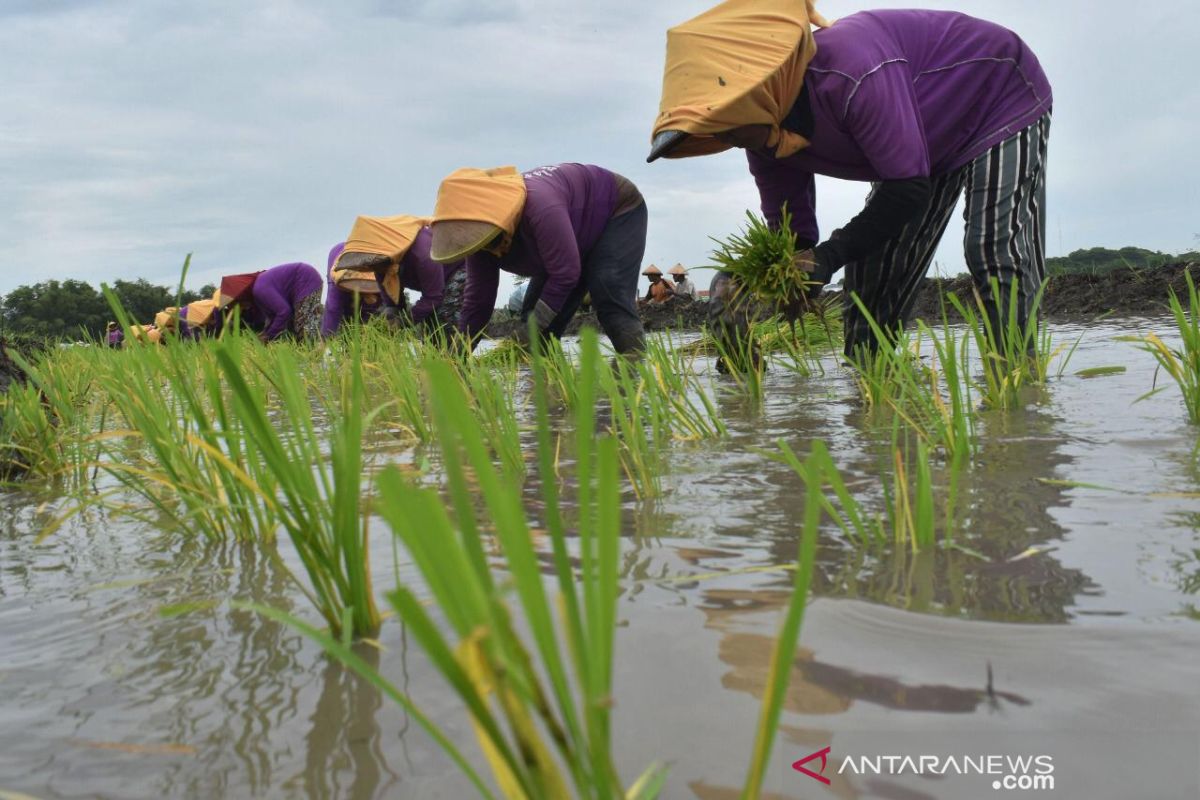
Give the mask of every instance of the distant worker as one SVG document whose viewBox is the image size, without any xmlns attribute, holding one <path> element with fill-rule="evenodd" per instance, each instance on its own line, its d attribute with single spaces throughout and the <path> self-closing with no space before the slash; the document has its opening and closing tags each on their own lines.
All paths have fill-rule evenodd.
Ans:
<svg viewBox="0 0 1200 800">
<path fill-rule="evenodd" d="M 161 332 L 153 325 L 132 325 L 130 328 L 130 336 L 122 339 L 122 347 L 128 348 L 136 344 L 161 344 L 163 337 Z"/>
<path fill-rule="evenodd" d="M 105 342 L 106 346 L 114 348 L 120 347 L 124 337 L 123 331 L 117 322 L 111 321 L 106 324 L 106 333 Z"/>
<path fill-rule="evenodd" d="M 647 226 L 647 207 L 637 187 L 627 179 L 599 166 L 566 163 L 518 173 L 514 167 L 457 170 L 444 180 L 439 189 L 432 229 L 432 258 L 444 262 L 466 258 L 466 284 L 459 328 L 475 342 L 490 320 L 496 300 L 501 269 L 530 278 L 521 310 L 523 320 L 533 319 L 541 335 L 561 336 L 589 290 L 599 323 L 618 353 L 637 352 L 644 348 L 644 330 L 635 305 L 638 271 L 644 251 Z M 523 325 L 517 335 L 522 338 L 528 331 Z"/>
<path fill-rule="evenodd" d="M 223 314 L 218 310 L 216 301 L 212 299 L 201 299 L 189 303 L 181 308 L 179 314 L 179 336 L 184 339 L 197 339 L 207 335 L 214 335 L 220 332 L 222 326 Z"/>
<path fill-rule="evenodd" d="M 321 301 L 322 279 L 317 269 L 308 263 L 296 262 L 275 266 L 263 271 L 223 277 L 215 299 L 221 310 L 235 303 L 240 308 L 242 320 L 266 342 L 273 341 L 289 333 L 301 338 L 318 338 L 320 331 L 322 310 Z"/>
<path fill-rule="evenodd" d="M 661 271 L 656 265 L 651 265 L 641 273 L 649 279 L 649 285 L 646 293 L 641 299 L 642 301 L 657 304 L 662 304 L 672 299 L 675 295 L 672 285 L 665 281 Z"/>
<path fill-rule="evenodd" d="M 358 270 L 335 265 L 345 248 L 346 242 L 335 245 L 330 251 L 327 260 L 327 279 L 326 300 L 322 319 L 321 334 L 325 337 L 334 336 L 345 322 L 355 319 L 364 323 L 384 310 L 380 295 L 380 288 L 372 270 Z"/>
<path fill-rule="evenodd" d="M 698 292 L 694 283 L 689 279 L 687 270 L 682 264 L 678 263 L 670 269 L 669 273 L 674 283 L 673 289 L 674 293 L 677 297 L 692 299 L 693 301 L 698 299 Z"/>
<path fill-rule="evenodd" d="M 993 23 L 948 11 L 888 10 L 859 12 L 830 25 L 813 11 L 811 0 L 730 0 L 669 31 L 662 97 L 648 160 L 705 155 L 736 147 L 745 149 L 767 221 L 780 226 L 785 205 L 801 251 L 796 259 L 817 286 L 828 283 L 837 270 L 846 267 L 844 316 L 846 352 L 877 345 L 867 323 L 850 298 L 856 294 L 884 331 L 894 330 L 909 319 L 916 295 L 959 196 L 966 190 L 966 262 L 994 325 L 1015 293 L 1018 322 L 1031 326 L 1035 300 L 1044 278 L 1046 152 L 1052 105 L 1051 87 L 1034 53 L 1015 33 Z M 814 174 L 875 184 L 863 211 L 819 245 Z M 712 312 L 720 316 L 730 281 L 721 274 L 714 280 Z M 990 280 L 998 280 L 1001 297 L 993 297 Z"/>
<path fill-rule="evenodd" d="M 430 259 L 431 234 L 428 217 L 397 215 L 386 217 L 359 216 L 355 221 L 344 248 L 331 265 L 331 272 L 353 280 L 366 291 L 368 280 L 373 280 L 381 307 L 396 323 L 422 326 L 428 330 L 451 332 L 456 324 L 462 300 L 465 275 L 461 259 L 445 265 Z M 409 310 L 405 294 L 406 289 L 415 290 L 420 296 Z"/>
</svg>

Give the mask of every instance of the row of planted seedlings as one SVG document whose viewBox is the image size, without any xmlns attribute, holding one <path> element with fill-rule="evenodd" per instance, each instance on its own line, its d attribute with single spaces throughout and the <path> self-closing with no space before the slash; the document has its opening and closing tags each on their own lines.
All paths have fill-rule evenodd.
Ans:
<svg viewBox="0 0 1200 800">
<path fill-rule="evenodd" d="M 877 346 L 860 350 L 852 359 L 856 384 L 869 420 L 891 435 L 886 463 L 881 464 L 883 513 L 871 517 L 839 480 L 834 484 L 839 510 L 826 501 L 826 508 L 854 541 L 878 544 L 887 541 L 916 551 L 940 546 L 960 547 L 955 537 L 961 522 L 960 491 L 978 453 L 980 425 L 1038 400 L 1055 364 L 1060 378 L 1078 342 L 1070 346 L 1053 341 L 1047 324 L 1027 324 L 1019 319 L 1016 293 L 1003 293 L 993 279 L 992 296 L 1010 298 L 999 313 L 991 315 L 978 291 L 968 303 L 951 294 L 944 297 L 964 321 L 961 331 L 949 323 L 945 311 L 939 328 L 918 320 L 910 330 L 883 331 L 857 297 L 851 298 L 872 329 Z M 1041 293 L 1033 302 L 1030 318 L 1036 320 Z M 798 460 L 785 451 L 784 460 L 798 468 Z M 823 462 L 828 456 L 819 452 L 816 457 Z"/>
<path fill-rule="evenodd" d="M 621 433 L 596 412 L 613 386 L 635 394 L 639 384 L 618 362 L 606 364 L 594 333 L 584 332 L 579 350 L 569 358 L 556 345 L 531 357 L 529 373 L 535 463 L 530 471 L 538 490 L 537 521 L 545 532 L 541 554 L 532 532 L 527 478 L 506 468 L 489 440 L 489 434 L 453 361 L 430 354 L 420 366 L 433 441 L 441 464 L 440 479 L 434 486 L 392 466 L 382 471 L 373 507 L 405 545 L 419 573 L 421 585 L 398 585 L 387 600 L 470 716 L 483 759 L 472 758 L 421 707 L 421 701 L 384 679 L 349 641 L 271 609 L 258 610 L 296 626 L 403 706 L 444 750 L 480 796 L 514 798 L 653 798 L 665 789 L 669 775 L 661 764 L 652 764 L 627 784 L 613 759 L 611 710 L 621 699 L 612 695 L 616 667 L 622 495 Z M 774 651 L 742 796 L 759 798 L 791 670 L 811 574 L 821 505 L 812 487 L 792 594 Z M 574 460 L 568 477 L 561 462 L 565 450 Z M 429 603 L 446 621 L 439 625 Z"/>
<path fill-rule="evenodd" d="M 493 426 L 491 417 L 506 416 L 478 389 L 489 380 L 509 390 L 516 371 L 491 370 L 410 341 L 392 342 L 387 361 L 363 354 L 377 343 L 369 333 L 324 347 L 264 346 L 251 336 L 231 335 L 190 346 L 145 347 L 67 358 L 75 373 L 86 374 L 92 395 L 111 405 L 113 426 L 88 438 L 85 466 L 111 475 L 117 486 L 89 499 L 190 535 L 254 537 L 267 545 L 281 528 L 295 546 L 307 579 L 298 582 L 322 617 L 323 627 L 288 619 L 410 711 L 485 798 L 656 797 L 666 783 L 666 770 L 654 764 L 626 788 L 612 759 L 610 712 L 619 583 L 622 471 L 636 485 L 645 441 L 661 445 L 669 416 L 675 436 L 704 439 L 723 432 L 709 401 L 680 376 L 690 374 L 674 349 L 664 345 L 640 362 L 602 360 L 594 334 L 585 335 L 580 353 L 569 357 L 557 345 L 532 360 L 533 432 L 542 517 L 552 550 L 553 583 L 547 588 L 529 522 L 524 463 L 517 469 L 508 454 L 514 428 Z M 380 516 L 404 544 L 420 576 L 420 586 L 397 585 L 388 601 L 470 713 L 490 780 L 410 697 L 387 682 L 356 654 L 353 638 L 374 635 L 381 623 L 371 579 L 367 523 Z M 792 596 L 772 664 L 743 796 L 757 798 L 769 760 L 807 593 L 820 505 L 814 488 Z M 364 494 L 364 430 L 393 413 L 397 430 L 436 449 L 441 466 L 436 481 L 388 466 Z M 425 421 L 421 427 L 381 396 L 380 388 L 399 387 L 395 361 L 403 355 Z M 563 510 L 559 455 L 565 446 L 574 452 L 574 520 Z M 574 425 L 556 436 L 551 416 L 555 402 L 567 407 Z M 434 602 L 451 630 L 442 631 L 425 606 Z M 500 562 L 488 562 L 484 536 L 494 539 Z M 523 616 L 532 641 L 522 638 L 516 615 Z M 49 390 L 57 372 L 45 366 L 42 376 Z M 368 391 L 366 374 L 376 374 L 376 391 Z"/>
</svg>

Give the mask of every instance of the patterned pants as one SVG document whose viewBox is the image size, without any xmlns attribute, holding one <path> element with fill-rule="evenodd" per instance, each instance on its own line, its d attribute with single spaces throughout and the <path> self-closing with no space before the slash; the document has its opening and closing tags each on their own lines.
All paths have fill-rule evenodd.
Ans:
<svg viewBox="0 0 1200 800">
<path fill-rule="evenodd" d="M 430 330 L 441 329 L 445 334 L 449 335 L 456 331 L 463 298 L 463 293 L 466 282 L 466 268 L 460 268 L 454 272 L 444 285 L 442 301 L 434 308 L 433 312 L 422 323 Z"/>
<path fill-rule="evenodd" d="M 1034 303 L 1045 277 L 1045 184 L 1047 143 L 1051 117 L 1048 112 L 1037 123 L 996 145 L 970 163 L 954 171 L 933 177 L 930 204 L 897 237 L 867 258 L 846 266 L 844 319 L 847 356 L 860 345 L 875 347 L 875 340 L 867 322 L 849 296 L 854 291 L 885 332 L 909 321 L 918 291 L 960 195 L 966 193 L 964 252 L 966 263 L 996 331 L 1004 330 L 999 321 L 1006 320 L 1013 291 L 1016 295 L 1017 320 L 1023 327 L 1033 322 Z M 992 278 L 998 283 L 1001 297 L 993 297 Z"/>
<path fill-rule="evenodd" d="M 301 300 L 294 310 L 291 330 L 296 337 L 307 339 L 319 339 L 323 312 L 321 300 L 321 290 L 317 291 L 306 296 Z"/>
</svg>

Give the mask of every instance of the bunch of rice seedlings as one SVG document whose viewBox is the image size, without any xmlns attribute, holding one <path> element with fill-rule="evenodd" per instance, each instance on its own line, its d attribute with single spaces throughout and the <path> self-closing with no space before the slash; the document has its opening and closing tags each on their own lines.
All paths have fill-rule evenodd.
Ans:
<svg viewBox="0 0 1200 800">
<path fill-rule="evenodd" d="M 395 611 L 469 714 L 491 782 L 414 699 L 386 680 L 344 641 L 273 609 L 258 609 L 265 615 L 294 625 L 409 711 L 483 797 L 540 800 L 627 798 L 641 800 L 658 797 L 666 785 L 666 770 L 654 764 L 626 787 L 613 759 L 611 710 L 621 699 L 612 697 L 621 555 L 617 443 L 611 435 L 597 435 L 592 405 L 600 389 L 602 365 L 594 332 L 583 336 L 575 413 L 577 536 L 569 540 L 562 507 L 550 415 L 549 385 L 542 355 L 534 347 L 533 372 L 543 522 L 551 552 L 552 577 L 547 578 L 528 523 L 519 481 L 496 468 L 463 386 L 447 363 L 431 358 L 425 366 L 431 388 L 430 406 L 445 467 L 448 503 L 437 489 L 412 484 L 395 468 L 381 475 L 378 510 L 407 548 L 432 602 L 446 622 L 440 627 L 412 586 L 399 586 L 388 597 Z M 769 760 L 799 636 L 815 554 L 820 487 L 810 488 L 793 590 L 774 652 L 743 797 L 758 797 Z M 486 528 L 498 542 L 499 564 L 490 564 L 481 538 Z"/>
<path fill-rule="evenodd" d="M 1191 275 L 1189 270 L 1185 274 L 1188 292 L 1188 311 L 1184 311 L 1181 301 L 1173 289 L 1170 291 L 1169 304 L 1181 341 L 1179 348 L 1170 348 L 1154 333 L 1147 334 L 1143 342 L 1143 349 L 1152 354 L 1157 361 L 1159 369 L 1167 373 L 1179 388 L 1190 421 L 1194 424 L 1200 424 L 1200 317 L 1200 299 Z M 1154 387 L 1151 391 L 1138 400 L 1150 397 L 1163 389 Z"/>
<path fill-rule="evenodd" d="M 732 234 L 724 240 L 712 239 L 718 246 L 710 255 L 714 266 L 734 276 L 743 297 L 772 304 L 788 304 L 804 300 L 805 289 L 811 282 L 808 274 L 795 263 L 796 237 L 790 228 L 791 216 L 785 206 L 779 228 L 774 228 L 763 218 L 747 210 L 748 224 L 742 232 Z"/>
</svg>

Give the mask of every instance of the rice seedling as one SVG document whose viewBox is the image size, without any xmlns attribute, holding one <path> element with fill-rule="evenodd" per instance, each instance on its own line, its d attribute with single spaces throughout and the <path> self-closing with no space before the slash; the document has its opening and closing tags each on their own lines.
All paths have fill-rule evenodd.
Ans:
<svg viewBox="0 0 1200 800">
<path fill-rule="evenodd" d="M 232 408 L 244 425 L 246 443 L 256 450 L 250 462 L 255 480 L 269 476 L 269 486 L 277 486 L 280 498 L 260 492 L 263 501 L 274 507 L 300 558 L 309 579 L 309 587 L 301 586 L 336 635 L 373 636 L 380 622 L 371 584 L 366 515 L 362 511 L 362 435 L 364 420 L 362 373 L 354 352 L 343 380 L 337 417 L 330 424 L 329 458 L 322 453 L 322 441 L 313 424 L 309 399 L 290 350 L 278 348 L 277 371 L 268 376 L 282 402 L 280 427 L 291 435 L 281 435 L 269 417 L 260 393 L 247 381 L 239 362 L 239 341 L 233 337 L 215 347 L 215 356 L 232 397 Z"/>
<path fill-rule="evenodd" d="M 713 266 L 735 277 L 738 299 L 745 300 L 751 299 L 771 304 L 790 304 L 803 301 L 806 289 L 812 284 L 809 274 L 802 269 L 796 260 L 796 236 L 791 229 L 791 216 L 785 205 L 779 227 L 774 228 L 763 218 L 747 210 L 747 225 L 742 232 L 732 234 L 723 241 L 713 238 L 717 247 L 711 254 Z"/>
<path fill-rule="evenodd" d="M 1190 421 L 1194 424 L 1200 424 L 1200 317 L 1200 298 L 1189 270 L 1185 272 L 1188 294 L 1188 308 L 1186 313 L 1177 294 L 1172 289 L 1169 298 L 1169 305 L 1180 339 L 1180 346 L 1172 349 L 1154 333 L 1146 334 L 1141 348 L 1153 355 L 1158 364 L 1158 369 L 1165 372 L 1173 380 L 1180 391 Z M 1145 399 L 1163 390 L 1156 387 L 1138 400 Z"/>
<path fill-rule="evenodd" d="M 697 440 L 723 437 L 728 432 L 710 396 L 697 381 L 694 365 L 695 355 L 690 356 L 668 338 L 650 339 L 641 360 L 635 363 L 642 378 L 652 388 L 647 393 L 648 401 L 665 411 L 672 435 L 676 439 Z"/>
<path fill-rule="evenodd" d="M 883 481 L 883 513 L 869 513 L 847 486 L 824 443 L 814 442 L 808 459 L 802 462 L 784 441 L 777 442 L 779 453 L 772 456 L 791 467 L 807 486 L 829 487 L 834 497 L 822 496 L 820 501 L 823 509 L 849 539 L 860 547 L 875 548 L 888 544 L 918 552 L 938 545 L 938 512 L 940 507 L 942 540 L 948 542 L 953 540 L 957 505 L 957 472 L 949 469 L 951 480 L 940 498 L 935 490 L 932 467 L 927 446 L 920 439 L 913 445 L 898 438 L 889 451 L 888 478 Z"/>
<path fill-rule="evenodd" d="M 0 482 L 19 476 L 50 481 L 70 489 L 82 488 L 88 481 L 88 470 L 96 461 L 98 447 L 97 440 L 108 424 L 108 402 L 94 393 L 91 364 L 77 355 L 56 354 L 43 357 L 33 364 L 16 352 L 11 356 L 28 378 L 28 383 L 12 385 L 0 398 Z"/>
<path fill-rule="evenodd" d="M 417 702 L 382 677 L 344 641 L 273 609 L 259 608 L 262 614 L 290 623 L 404 706 L 447 754 L 480 795 L 487 798 L 655 798 L 666 786 L 666 770 L 654 763 L 626 787 L 613 760 L 611 715 L 620 567 L 619 460 L 617 443 L 611 435 L 597 435 L 592 405 L 604 376 L 594 333 L 582 338 L 574 414 L 576 459 L 577 555 L 573 561 L 563 514 L 550 416 L 548 358 L 534 345 L 533 372 L 538 457 L 544 521 L 551 550 L 555 596 L 548 591 L 525 512 L 520 483 L 494 466 L 479 420 L 473 415 L 463 385 L 446 362 L 430 358 L 424 367 L 430 384 L 430 407 L 445 468 L 447 503 L 436 488 L 413 485 L 395 468 L 380 476 L 379 512 L 405 546 L 446 626 L 440 626 L 412 587 L 401 585 L 388 596 L 393 608 L 466 709 L 492 779 L 490 783 Z M 758 797 L 772 748 L 804 612 L 815 553 L 820 486 L 809 488 L 804 532 L 791 597 L 773 656 L 743 797 Z M 498 540 L 499 564 L 490 565 L 480 539 L 485 529 Z M 509 574 L 504 582 L 493 577 L 496 567 Z M 516 625 L 517 605 L 525 625 Z"/>
<path fill-rule="evenodd" d="M 1025 387 L 1047 383 L 1051 361 L 1065 353 L 1059 369 L 1059 376 L 1064 371 L 1075 348 L 1055 345 L 1048 326 L 1038 324 L 1038 314 L 1045 284 L 1040 288 L 1031 305 L 1027 323 L 1020 322 L 1018 308 L 1018 292 L 1004 289 L 994 277 L 991 281 L 991 295 L 1001 307 L 987 304 L 976 289 L 973 304 L 964 303 L 952 293 L 946 297 L 963 318 L 980 357 L 983 379 L 979 386 L 981 400 L 988 408 L 1011 409 L 1021 405 Z"/>
<path fill-rule="evenodd" d="M 229 537 L 273 539 L 279 522 L 274 503 L 263 503 L 263 497 L 273 497 L 275 482 L 269 474 L 257 475 L 255 454 L 246 444 L 243 416 L 229 404 L 217 364 L 206 342 L 193 347 L 137 348 L 120 352 L 119 368 L 105 371 L 96 378 L 126 427 L 109 433 L 114 444 L 107 447 L 100 467 L 133 495 L 141 497 L 158 516 L 182 530 L 216 539 Z M 255 394 L 260 410 L 266 406 L 265 392 L 260 387 Z M 137 517 L 141 513 L 125 507 L 124 512 Z"/>
</svg>

